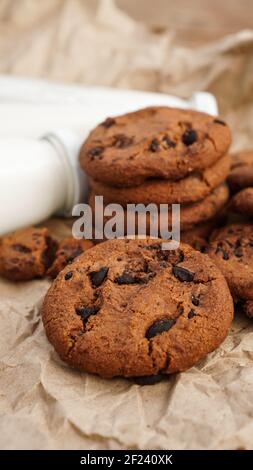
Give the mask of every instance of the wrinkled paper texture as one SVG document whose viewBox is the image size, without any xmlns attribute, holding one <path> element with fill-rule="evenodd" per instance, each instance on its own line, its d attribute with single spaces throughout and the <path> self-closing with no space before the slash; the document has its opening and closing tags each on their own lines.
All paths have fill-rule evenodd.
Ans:
<svg viewBox="0 0 253 470">
<path fill-rule="evenodd" d="M 220 348 L 191 370 L 171 377 L 165 382 L 152 386 L 140 387 L 124 379 L 105 380 L 73 370 L 62 362 L 46 339 L 40 319 L 40 307 L 50 282 L 43 280 L 16 284 L 0 280 L 0 327 L 1 331 L 0 352 L 0 449 L 222 449 L 253 448 L 253 427 L 252 414 L 253 392 L 253 322 L 241 315 L 237 315 L 229 335 Z M 114 5 L 112 0 L 93 2 L 46 0 L 42 2 L 1 0 L 0 9 L 0 73 L 42 77 L 64 81 L 159 91 L 188 97 L 195 90 L 207 90 L 216 94 L 222 115 L 229 121 L 234 133 L 233 149 L 252 147 L 253 121 L 253 31 L 244 31 L 227 37 L 221 41 L 192 50 L 175 44 L 171 30 L 156 34 L 131 18 Z M 61 220 L 51 220 L 49 225 L 59 238 L 70 234 L 70 225 Z"/>
</svg>

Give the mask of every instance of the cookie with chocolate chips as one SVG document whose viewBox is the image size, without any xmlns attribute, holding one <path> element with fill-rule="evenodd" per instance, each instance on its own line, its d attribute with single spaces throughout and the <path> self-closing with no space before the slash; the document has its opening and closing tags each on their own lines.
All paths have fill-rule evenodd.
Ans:
<svg viewBox="0 0 253 470">
<path fill-rule="evenodd" d="M 138 383 L 146 384 L 158 382 L 167 374 L 185 370 L 192 366 L 207 354 L 217 348 L 226 336 L 233 317 L 233 302 L 225 279 L 210 258 L 183 244 L 177 251 L 162 250 L 162 239 L 131 240 L 120 239 L 108 241 L 98 245 L 76 258 L 70 267 L 66 267 L 59 274 L 46 295 L 42 310 L 42 317 L 47 336 L 62 359 L 72 366 L 84 371 L 109 378 L 114 376 L 135 377 Z"/>
<path fill-rule="evenodd" d="M 225 181 L 229 172 L 230 164 L 230 159 L 228 155 L 223 155 L 215 164 L 201 172 L 197 171 L 182 179 L 175 181 L 151 179 L 140 185 L 126 187 L 113 187 L 92 179 L 90 181 L 91 188 L 95 194 L 102 195 L 109 202 L 122 204 L 124 206 L 129 203 L 137 203 L 147 204 L 151 203 L 162 204 L 168 204 L 177 203 L 181 204 L 192 203 L 202 200 L 216 188 Z"/>
<path fill-rule="evenodd" d="M 121 187 L 133 186 L 138 185 L 152 178 L 168 179 L 174 181 L 184 177 L 194 172 L 202 171 L 214 164 L 227 152 L 231 141 L 230 130 L 224 122 L 207 114 L 191 110 L 184 110 L 166 107 L 150 107 L 105 121 L 94 129 L 82 146 L 80 154 L 80 164 L 92 178 L 105 184 Z"/>
<path fill-rule="evenodd" d="M 238 223 L 231 223 L 229 224 L 213 230 L 209 237 L 210 241 L 221 240 L 225 239 L 228 237 L 235 237 L 239 238 L 247 235 L 251 236 L 253 228 L 252 224 L 248 223 L 240 222 L 236 222 Z"/>
<path fill-rule="evenodd" d="M 229 191 L 227 185 L 224 183 L 219 186 L 215 189 L 202 200 L 189 204 L 181 205 L 180 210 L 180 225 L 182 232 L 192 228 L 198 224 L 206 223 L 218 216 L 226 204 L 229 198 Z M 171 227 L 172 217 L 171 206 L 169 203 L 167 212 L 159 212 L 158 217 L 159 232 L 161 227 L 166 228 Z M 105 205 L 110 204 L 104 197 L 103 204 L 98 201 L 96 204 L 94 192 L 91 192 L 89 198 L 89 204 L 95 216 L 96 210 L 103 211 Z M 142 220 L 147 229 L 147 234 L 150 234 L 151 218 L 149 213 L 139 212 L 139 220 Z M 125 235 L 127 232 L 127 217 L 131 218 L 135 211 L 134 208 L 128 211 L 124 210 L 119 218 L 123 218 L 121 225 L 125 227 Z M 114 216 L 104 216 L 104 224 L 113 217 Z M 138 221 L 136 216 L 135 220 L 137 229 Z"/>
<path fill-rule="evenodd" d="M 253 187 L 253 150 L 249 150 L 247 151 L 243 151 L 235 153 L 231 155 L 231 169 L 230 173 L 228 177 L 228 183 L 232 191 L 235 192 L 239 191 L 244 188 Z"/>
<path fill-rule="evenodd" d="M 204 252 L 208 244 L 208 240 L 210 235 L 214 229 L 214 228 L 218 226 L 219 222 L 219 218 L 215 218 L 211 220 L 197 225 L 190 229 L 185 231 L 181 231 L 180 238 L 181 242 L 186 243 L 193 247 L 195 249 L 199 251 Z"/>
<path fill-rule="evenodd" d="M 253 228 L 252 224 L 244 223 L 238 223 L 236 224 L 232 224 L 215 231 L 215 232 L 211 237 L 211 242 L 207 250 L 207 254 L 211 257 L 223 274 L 227 281 L 235 301 L 242 300 L 253 300 Z"/>
<path fill-rule="evenodd" d="M 35 228 L 31 227 L 17 231 L 0 239 L 0 275 L 12 281 L 24 281 L 44 277 L 54 258 L 56 247 L 56 243 L 50 235 L 48 229 L 44 228 Z"/>
<path fill-rule="evenodd" d="M 253 187 L 251 187 L 243 189 L 233 196 L 230 201 L 229 208 L 234 212 L 245 215 L 251 217 L 253 216 Z"/>
</svg>

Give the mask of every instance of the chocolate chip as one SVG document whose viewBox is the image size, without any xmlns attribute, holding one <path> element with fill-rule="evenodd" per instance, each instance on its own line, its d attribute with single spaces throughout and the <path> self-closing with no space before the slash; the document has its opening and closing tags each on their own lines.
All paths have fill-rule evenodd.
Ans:
<svg viewBox="0 0 253 470">
<path fill-rule="evenodd" d="M 161 244 L 153 244 L 155 245 L 150 245 L 146 248 L 149 250 L 155 251 L 155 253 L 153 257 L 157 258 L 159 260 L 165 261 L 166 263 L 170 263 L 173 265 L 175 265 L 179 263 L 184 261 L 184 255 L 183 251 L 179 250 L 163 250 Z M 167 265 L 162 264 L 162 266 L 166 266 Z"/>
<path fill-rule="evenodd" d="M 157 257 L 172 264 L 173 265 L 175 265 L 181 262 L 183 262 L 184 258 L 184 253 L 180 250 L 163 250 L 160 244 L 160 252 L 157 253 Z"/>
<path fill-rule="evenodd" d="M 69 272 L 67 272 L 65 276 L 65 280 L 68 280 L 72 278 L 73 274 L 72 270 L 71 272 L 70 270 Z"/>
<path fill-rule="evenodd" d="M 188 314 L 188 319 L 190 319 L 194 317 L 195 315 L 196 317 L 196 314 L 194 310 L 192 309 L 191 309 Z"/>
<path fill-rule="evenodd" d="M 125 271 L 120 275 L 115 278 L 113 281 L 119 285 L 126 285 L 139 284 L 143 284 L 147 283 L 150 279 L 156 275 L 156 273 L 155 273 L 147 271 L 145 270 L 149 268 L 144 265 L 144 272 L 148 275 L 141 277 L 141 273 L 137 274 L 131 273 Z"/>
<path fill-rule="evenodd" d="M 95 147 L 91 148 L 88 152 L 88 156 L 92 158 L 100 156 L 103 151 L 103 147 Z"/>
<path fill-rule="evenodd" d="M 196 306 L 199 306 L 200 300 L 199 302 L 199 298 L 193 295 L 192 294 L 191 301 L 192 299 L 192 304 Z"/>
<path fill-rule="evenodd" d="M 223 126 L 226 126 L 226 124 L 223 120 L 219 119 L 214 119 L 214 121 L 212 122 L 219 124 Z"/>
<path fill-rule="evenodd" d="M 235 248 L 237 248 L 241 247 L 241 240 L 239 239 L 237 239 L 235 243 Z"/>
<path fill-rule="evenodd" d="M 179 251 L 179 261 L 177 262 L 183 262 L 184 260 L 184 253 L 181 251 Z"/>
<path fill-rule="evenodd" d="M 107 276 L 107 275 L 109 268 L 105 267 L 101 267 L 98 271 L 93 271 L 89 273 L 89 276 L 93 287 L 99 287 L 103 282 Z"/>
<path fill-rule="evenodd" d="M 80 307 L 76 308 L 76 314 L 80 316 L 81 316 L 82 320 L 86 320 L 92 315 L 96 315 L 99 310 L 99 307 L 97 306 L 91 306 L 89 307 Z"/>
<path fill-rule="evenodd" d="M 190 129 L 186 131 L 185 131 L 183 135 L 182 136 L 182 141 L 186 146 L 190 146 L 191 145 L 195 142 L 196 142 L 197 138 L 197 133 L 194 129 Z"/>
<path fill-rule="evenodd" d="M 168 136 L 164 136 L 162 140 L 166 145 L 166 146 L 170 148 L 174 148 L 176 147 L 176 143 L 169 138 Z"/>
<path fill-rule="evenodd" d="M 165 261 L 169 262 L 173 266 L 184 261 L 184 253 L 180 250 L 161 250 L 161 256 Z"/>
<path fill-rule="evenodd" d="M 129 273 L 124 272 L 122 275 L 117 276 L 114 280 L 114 282 L 120 285 L 127 285 L 134 284 L 136 283 L 136 279 L 134 275 L 132 275 Z"/>
<path fill-rule="evenodd" d="M 106 118 L 104 122 L 101 123 L 102 126 L 106 128 L 110 128 L 111 127 L 116 123 L 115 119 L 114 119 L 110 117 Z"/>
<path fill-rule="evenodd" d="M 146 273 L 151 273 L 151 271 L 148 263 L 145 259 L 144 261 L 143 268 L 143 272 Z"/>
<path fill-rule="evenodd" d="M 101 268 L 97 271 L 93 271 L 89 273 L 90 279 L 93 286 L 94 287 L 99 287 L 104 281 L 106 277 L 109 270 L 109 268 L 104 267 L 102 268 Z"/>
<path fill-rule="evenodd" d="M 21 244 L 13 244 L 12 247 L 13 250 L 21 253 L 28 254 L 26 253 L 31 253 L 31 249 L 30 248 L 25 246 Z"/>
<path fill-rule="evenodd" d="M 189 282 L 193 281 L 194 277 L 194 273 L 190 271 L 185 268 L 176 266 L 173 266 L 172 271 L 175 277 L 182 282 Z"/>
<path fill-rule="evenodd" d="M 145 385 L 152 385 L 160 382 L 165 379 L 166 376 L 163 374 L 159 374 L 155 375 L 147 376 L 134 377 L 133 379 L 136 384 L 144 386 Z"/>
<path fill-rule="evenodd" d="M 151 327 L 147 330 L 146 334 L 146 338 L 149 339 L 150 339 L 157 335 L 167 331 L 176 323 L 176 320 L 174 319 L 170 319 L 164 318 L 166 319 L 158 320 L 151 325 Z"/>
<path fill-rule="evenodd" d="M 219 242 L 217 247 L 215 251 L 215 254 L 222 253 L 222 256 L 224 260 L 229 260 L 229 254 L 222 246 L 223 242 L 221 242 L 223 241 Z"/>
<path fill-rule="evenodd" d="M 149 149 L 151 152 L 155 152 L 159 150 L 159 143 L 157 139 L 153 139 L 150 144 Z"/>
<path fill-rule="evenodd" d="M 243 256 L 242 248 L 241 247 L 237 247 L 239 248 L 236 248 L 234 252 L 235 256 L 240 258 L 241 257 Z"/>
<path fill-rule="evenodd" d="M 123 134 L 119 134 L 115 136 L 113 144 L 116 148 L 121 148 L 119 149 L 125 148 L 129 146 L 133 143 L 133 139 L 132 138 L 127 136 Z"/>
</svg>

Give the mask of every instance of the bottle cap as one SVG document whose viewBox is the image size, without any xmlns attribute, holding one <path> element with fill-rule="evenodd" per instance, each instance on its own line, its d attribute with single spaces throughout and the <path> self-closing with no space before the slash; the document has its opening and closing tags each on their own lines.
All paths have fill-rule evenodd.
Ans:
<svg viewBox="0 0 253 470">
<path fill-rule="evenodd" d="M 189 101 L 189 107 L 198 111 L 207 113 L 214 116 L 218 115 L 218 107 L 216 99 L 211 93 L 207 92 L 197 92 L 193 93 Z"/>
</svg>

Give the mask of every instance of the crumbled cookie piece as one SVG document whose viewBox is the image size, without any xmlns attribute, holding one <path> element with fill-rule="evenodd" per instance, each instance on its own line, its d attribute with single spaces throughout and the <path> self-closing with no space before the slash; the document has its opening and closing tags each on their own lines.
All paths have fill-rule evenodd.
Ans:
<svg viewBox="0 0 253 470">
<path fill-rule="evenodd" d="M 46 228 L 35 228 L 31 227 L 17 231 L 9 235 L 2 237 L 0 241 L 0 275 L 12 281 L 24 281 L 36 278 L 42 278 L 46 273 L 54 258 L 57 245 Z"/>
<path fill-rule="evenodd" d="M 60 242 L 57 250 L 55 255 L 55 259 L 53 263 L 49 268 L 47 272 L 47 275 L 52 278 L 55 278 L 58 274 L 66 265 L 71 264 L 74 259 L 85 251 L 93 246 L 92 241 L 88 240 L 82 240 L 84 239 L 79 240 L 72 238 L 67 238 Z"/>
</svg>

